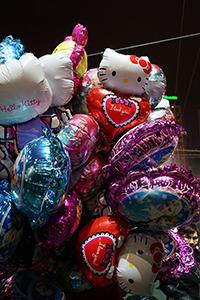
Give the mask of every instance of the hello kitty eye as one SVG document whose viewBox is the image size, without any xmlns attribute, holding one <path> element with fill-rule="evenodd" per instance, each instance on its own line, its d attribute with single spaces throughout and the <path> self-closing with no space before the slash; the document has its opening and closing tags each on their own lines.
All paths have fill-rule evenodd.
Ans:
<svg viewBox="0 0 200 300">
<path fill-rule="evenodd" d="M 143 250 L 139 249 L 138 252 L 138 254 L 142 255 L 144 252 Z"/>
<path fill-rule="evenodd" d="M 141 82 L 142 78 L 140 77 L 138 77 L 137 80 L 139 82 Z"/>
<path fill-rule="evenodd" d="M 112 76 L 116 76 L 116 71 L 113 71 L 112 74 Z"/>
</svg>

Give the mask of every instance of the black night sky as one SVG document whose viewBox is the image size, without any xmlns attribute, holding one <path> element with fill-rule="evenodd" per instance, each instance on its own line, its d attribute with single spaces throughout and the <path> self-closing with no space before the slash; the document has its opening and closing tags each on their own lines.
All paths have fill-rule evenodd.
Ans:
<svg viewBox="0 0 200 300">
<path fill-rule="evenodd" d="M 200 0 L 125 0 L 121 1 L 115 0 L 98 1 L 84 0 L 66 1 L 60 0 L 55 1 L 47 0 L 18 0 L 14 1 L 2 1 L 1 5 L 0 32 L 0 41 L 9 35 L 20 40 L 25 47 L 26 52 L 31 52 L 38 58 L 46 54 L 50 54 L 55 48 L 66 36 L 70 35 L 75 25 L 79 23 L 87 27 L 89 39 L 85 49 L 88 55 L 95 53 L 103 52 L 107 47 L 115 49 L 159 41 L 163 42 L 145 46 L 133 48 L 119 52 L 125 54 L 134 54 L 138 56 L 147 55 L 152 63 L 162 68 L 167 78 L 167 95 L 177 95 L 179 99 L 177 103 L 181 105 L 184 110 L 185 128 L 188 133 L 188 143 L 187 147 L 192 149 L 196 148 L 200 149 L 197 115 L 197 109 L 200 109 L 200 78 L 199 74 L 200 66 L 200 35 L 166 42 L 162 40 L 200 33 Z M 88 56 L 88 69 L 98 67 L 102 55 Z"/>
</svg>

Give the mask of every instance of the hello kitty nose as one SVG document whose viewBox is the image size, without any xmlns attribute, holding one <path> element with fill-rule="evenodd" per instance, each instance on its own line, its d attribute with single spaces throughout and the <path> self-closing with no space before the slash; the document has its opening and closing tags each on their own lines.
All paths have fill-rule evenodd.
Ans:
<svg viewBox="0 0 200 300">
<path fill-rule="evenodd" d="M 126 78 L 124 78 L 123 81 L 124 83 L 128 83 L 130 81 Z"/>
</svg>

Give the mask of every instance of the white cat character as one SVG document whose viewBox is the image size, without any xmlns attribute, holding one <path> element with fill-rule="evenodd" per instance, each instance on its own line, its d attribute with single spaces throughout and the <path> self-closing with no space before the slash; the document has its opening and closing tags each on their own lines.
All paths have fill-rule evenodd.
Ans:
<svg viewBox="0 0 200 300">
<path fill-rule="evenodd" d="M 147 297 L 151 296 L 153 293 L 154 281 L 159 270 L 161 266 L 162 260 L 166 254 L 166 251 L 161 241 L 156 240 L 156 239 L 149 235 L 138 233 L 129 235 L 127 239 L 119 253 L 118 260 L 118 264 L 116 273 L 116 277 L 118 284 L 122 290 L 128 293 L 136 295 L 141 295 Z"/>
<path fill-rule="evenodd" d="M 125 55 L 117 53 L 116 51 L 108 48 L 103 52 L 103 57 L 100 63 L 98 71 L 98 77 L 100 82 L 106 90 L 110 90 L 117 94 L 125 96 L 141 96 L 145 91 L 147 87 L 148 83 L 149 76 L 151 71 L 151 64 L 146 56 L 142 57 L 138 57 L 134 55 Z"/>
</svg>

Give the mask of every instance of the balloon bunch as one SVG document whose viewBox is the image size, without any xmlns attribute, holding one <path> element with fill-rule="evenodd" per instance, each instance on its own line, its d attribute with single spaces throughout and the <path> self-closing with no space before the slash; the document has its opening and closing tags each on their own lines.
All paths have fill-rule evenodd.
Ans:
<svg viewBox="0 0 200 300">
<path fill-rule="evenodd" d="M 87 55 L 84 49 L 88 38 L 87 29 L 78 23 L 71 33 L 53 52 L 38 59 L 31 53 L 21 53 L 18 39 L 14 50 L 22 56 L 10 56 L 0 67 L 0 238 L 0 271 L 2 299 L 75 299 L 93 299 L 102 298 L 107 299 L 116 295 L 116 299 L 122 299 L 126 293 L 148 296 L 152 295 L 154 282 L 165 260 L 173 259 L 179 242 L 173 235 L 173 228 L 192 222 L 200 208 L 199 179 L 194 177 L 191 171 L 182 169 L 175 165 L 165 166 L 168 159 L 173 153 L 179 141 L 179 134 L 186 134 L 185 130 L 175 123 L 175 118 L 170 108 L 169 102 L 163 98 L 166 90 L 166 78 L 161 68 L 151 63 L 147 56 L 126 55 L 120 54 L 109 48 L 104 51 L 99 67 L 87 71 Z M 184 270 L 179 267 L 179 276 Z M 7 42 L 6 47 L 12 47 Z"/>
</svg>

